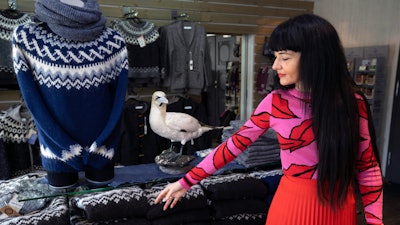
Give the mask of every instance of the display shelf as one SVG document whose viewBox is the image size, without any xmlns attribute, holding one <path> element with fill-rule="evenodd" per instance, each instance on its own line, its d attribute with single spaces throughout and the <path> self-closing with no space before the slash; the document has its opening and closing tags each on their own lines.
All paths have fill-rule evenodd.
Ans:
<svg viewBox="0 0 400 225">
<path fill-rule="evenodd" d="M 361 58 L 355 58 L 354 77 L 354 81 L 355 83 L 365 95 L 368 100 L 369 105 L 372 115 L 375 127 L 379 131 L 381 124 L 382 110 L 384 98 L 385 83 L 386 77 L 385 69 L 386 61 L 384 57 L 365 57 Z"/>
</svg>

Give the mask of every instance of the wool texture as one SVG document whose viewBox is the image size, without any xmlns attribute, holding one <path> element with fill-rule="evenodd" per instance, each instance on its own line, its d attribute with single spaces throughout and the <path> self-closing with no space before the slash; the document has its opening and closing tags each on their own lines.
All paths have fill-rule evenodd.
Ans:
<svg viewBox="0 0 400 225">
<path fill-rule="evenodd" d="M 0 87 L 11 88 L 18 87 L 16 78 L 14 73 L 12 57 L 12 41 L 11 43 L 13 31 L 19 25 L 27 23 L 31 21 L 31 15 L 24 13 L 18 13 L 15 15 L 7 10 L 0 10 L 0 50 L 1 54 L 0 61 Z"/>
<path fill-rule="evenodd" d="M 8 217 L 0 219 L 0 224 L 5 225 L 55 225 L 53 224 L 62 225 L 69 225 L 69 213 L 67 201 L 65 197 L 55 197 L 57 198 L 49 199 L 45 198 L 20 202 L 23 205 L 19 212 L 21 215 L 17 217 Z M 28 174 L 0 182 L 0 208 L 9 202 L 9 200 L 17 195 L 17 199 L 24 199 L 35 196 L 42 196 L 51 194 L 46 184 L 43 184 L 42 180 L 45 174 L 43 173 L 30 173 Z"/>
<path fill-rule="evenodd" d="M 182 212 L 175 213 L 168 216 L 152 220 L 152 225 L 169 225 L 176 224 L 174 225 L 183 224 L 195 224 L 199 223 L 202 224 L 206 222 L 209 222 L 210 213 L 209 209 L 205 208 L 201 208 L 203 209 L 189 210 Z"/>
<path fill-rule="evenodd" d="M 173 208 L 169 209 L 165 211 L 163 209 L 164 204 L 154 204 L 155 199 L 165 186 L 156 186 L 143 190 L 148 200 L 149 205 L 150 205 L 147 211 L 146 216 L 149 220 L 156 220 L 156 219 L 168 217 L 173 214 L 182 213 L 189 211 L 194 211 L 208 207 L 207 206 L 207 199 L 202 189 L 199 185 L 195 185 L 180 199 L 179 203 Z"/>
<path fill-rule="evenodd" d="M 0 139 L 5 142 L 27 143 L 29 136 L 29 132 L 37 131 L 32 117 L 29 111 L 27 111 L 26 107 L 20 104 L 13 106 L 6 110 L 0 112 Z"/>
<path fill-rule="evenodd" d="M 200 183 L 209 199 L 214 200 L 222 200 L 239 199 L 260 198 L 264 198 L 268 191 L 266 186 L 259 180 L 252 177 L 246 174 L 232 173 L 233 174 L 221 175 L 217 175 L 209 177 L 201 181 Z M 234 186 L 236 188 L 231 188 Z"/>
<path fill-rule="evenodd" d="M 226 217 L 222 219 L 214 220 L 210 223 L 213 225 L 265 225 L 266 215 L 265 213 L 258 213 L 252 214 L 248 213 L 244 213 L 242 214 L 238 214 Z"/>
<path fill-rule="evenodd" d="M 71 200 L 76 206 L 84 211 L 88 221 L 92 222 L 99 221 L 105 221 L 113 219 L 145 217 L 147 209 L 147 198 L 144 196 L 143 191 L 140 187 L 133 186 L 128 188 L 116 189 L 109 191 L 99 193 L 91 194 L 84 196 L 79 196 Z"/>
<path fill-rule="evenodd" d="M 134 19 L 129 18 L 127 19 L 116 19 L 111 22 L 111 27 L 121 34 L 124 38 L 127 44 L 129 65 L 129 76 L 130 80 L 129 84 L 134 87 L 153 86 L 158 87 L 161 80 L 161 49 L 158 28 L 155 24 L 147 21 L 141 21 L 139 22 Z"/>
<path fill-rule="evenodd" d="M 231 200 L 227 200 L 213 201 L 210 203 L 210 207 L 212 212 L 211 214 L 213 218 L 217 219 L 221 219 L 227 217 L 239 214 L 247 213 L 251 214 L 258 213 L 264 213 L 264 215 L 267 211 L 267 205 L 265 201 L 260 199 L 243 199 L 241 200 L 235 199 Z"/>
<path fill-rule="evenodd" d="M 119 122 L 123 107 L 127 83 L 128 64 L 126 47 L 124 39 L 115 31 L 106 27 L 94 41 L 80 42 L 65 39 L 54 33 L 46 23 L 30 23 L 17 27 L 13 35 L 13 57 L 16 74 L 22 95 L 28 108 L 32 114 L 38 131 L 43 166 L 47 171 L 60 172 L 75 172 L 82 171 L 85 165 L 99 169 L 113 162 L 114 153 L 119 141 Z"/>
<path fill-rule="evenodd" d="M 102 33 L 107 19 L 101 14 L 97 0 L 90 0 L 84 1 L 84 6 L 82 7 L 67 4 L 57 0 L 37 0 L 35 6 L 36 18 L 40 21 L 47 23 L 51 30 L 62 37 L 72 40 L 79 41 L 90 41 L 95 39 Z"/>
</svg>

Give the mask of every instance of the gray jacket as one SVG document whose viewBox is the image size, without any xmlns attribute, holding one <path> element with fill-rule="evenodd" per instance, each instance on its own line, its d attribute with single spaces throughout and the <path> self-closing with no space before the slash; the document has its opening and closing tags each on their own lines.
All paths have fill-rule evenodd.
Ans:
<svg viewBox="0 0 400 225">
<path fill-rule="evenodd" d="M 196 23 L 189 21 L 177 21 L 169 25 L 162 27 L 160 31 L 162 40 L 163 50 L 163 67 L 165 70 L 162 86 L 167 88 L 172 92 L 177 92 L 198 95 L 210 85 L 211 77 L 211 62 L 208 44 L 205 29 Z"/>
</svg>

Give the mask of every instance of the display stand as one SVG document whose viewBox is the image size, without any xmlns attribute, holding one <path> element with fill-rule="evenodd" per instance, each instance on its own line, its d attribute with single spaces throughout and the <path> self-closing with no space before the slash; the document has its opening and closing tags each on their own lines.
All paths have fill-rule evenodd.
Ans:
<svg viewBox="0 0 400 225">
<path fill-rule="evenodd" d="M 345 49 L 345 52 L 348 64 L 350 74 L 353 78 L 355 83 L 365 95 L 368 101 L 371 112 L 374 125 L 377 132 L 377 141 L 380 142 L 380 132 L 382 124 L 382 120 L 386 86 L 387 66 L 388 46 L 370 46 L 368 47 L 361 47 Z"/>
</svg>

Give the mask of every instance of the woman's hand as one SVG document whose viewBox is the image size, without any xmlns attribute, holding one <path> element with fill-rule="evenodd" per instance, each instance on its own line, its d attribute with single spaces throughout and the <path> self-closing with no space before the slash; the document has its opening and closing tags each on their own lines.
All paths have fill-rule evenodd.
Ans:
<svg viewBox="0 0 400 225">
<path fill-rule="evenodd" d="M 177 182 L 172 183 L 167 185 L 160 193 L 157 197 L 155 201 L 155 205 L 162 201 L 166 203 L 165 204 L 163 208 L 164 211 L 168 209 L 168 207 L 173 208 L 184 194 L 188 191 L 177 181 Z"/>
</svg>

